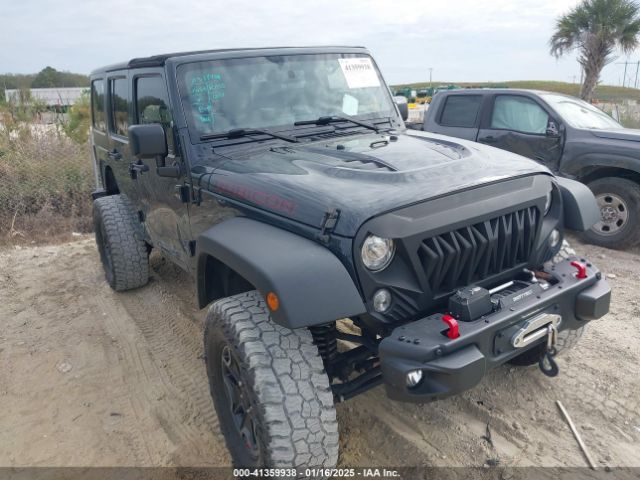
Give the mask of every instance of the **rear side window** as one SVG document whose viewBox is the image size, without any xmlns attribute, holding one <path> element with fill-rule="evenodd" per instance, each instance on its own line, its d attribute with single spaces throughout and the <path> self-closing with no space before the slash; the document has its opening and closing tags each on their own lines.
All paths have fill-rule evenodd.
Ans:
<svg viewBox="0 0 640 480">
<path fill-rule="evenodd" d="M 110 107 L 111 113 L 110 122 L 110 128 L 113 133 L 127 137 L 128 131 L 128 86 L 126 78 L 110 79 Z"/>
<path fill-rule="evenodd" d="M 135 90 L 136 124 L 150 124 L 157 123 L 162 125 L 165 130 L 169 150 L 173 152 L 173 141 L 171 127 L 172 120 L 165 82 L 161 76 L 150 76 L 148 77 L 140 77 L 135 80 Z"/>
<path fill-rule="evenodd" d="M 92 121 L 93 127 L 96 129 L 104 132 L 106 129 L 104 101 L 104 80 L 94 80 L 91 84 Z"/>
<path fill-rule="evenodd" d="M 451 95 L 446 99 L 439 123 L 444 126 L 461 127 L 471 127 L 475 126 L 477 117 L 479 112 L 482 99 L 482 95 Z"/>
</svg>

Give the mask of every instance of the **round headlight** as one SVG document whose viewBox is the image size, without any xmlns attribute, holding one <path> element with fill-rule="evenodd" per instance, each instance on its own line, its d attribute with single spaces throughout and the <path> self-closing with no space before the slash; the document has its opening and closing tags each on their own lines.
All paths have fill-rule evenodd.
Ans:
<svg viewBox="0 0 640 480">
<path fill-rule="evenodd" d="M 545 200 L 544 211 L 544 215 L 547 215 L 550 210 L 552 203 L 553 197 L 552 192 L 553 194 L 553 190 L 550 190 L 547 194 Z"/>
<path fill-rule="evenodd" d="M 362 262 L 369 270 L 378 271 L 383 269 L 388 266 L 392 259 L 394 254 L 395 248 L 393 240 L 383 238 L 373 235 L 369 235 L 364 241 L 362 246 L 361 253 Z"/>
</svg>

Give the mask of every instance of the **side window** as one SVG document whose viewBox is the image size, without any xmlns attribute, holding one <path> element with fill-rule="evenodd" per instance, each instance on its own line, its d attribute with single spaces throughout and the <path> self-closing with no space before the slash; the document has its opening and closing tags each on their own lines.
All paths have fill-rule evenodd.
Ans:
<svg viewBox="0 0 640 480">
<path fill-rule="evenodd" d="M 444 107 L 440 119 L 440 124 L 444 126 L 459 127 L 475 127 L 482 100 L 482 95 L 451 95 L 445 101 Z"/>
<path fill-rule="evenodd" d="M 104 80 L 94 80 L 91 84 L 91 94 L 92 116 L 92 123 L 94 128 L 104 132 L 106 129 L 104 101 Z"/>
<path fill-rule="evenodd" d="M 169 152 L 173 152 L 173 138 L 171 128 L 172 119 L 171 115 L 165 82 L 161 76 L 148 76 L 146 77 L 138 77 L 135 81 L 135 96 L 136 124 L 143 124 L 160 123 L 164 128 L 166 133 Z"/>
<path fill-rule="evenodd" d="M 491 122 L 491 128 L 496 129 L 504 129 L 533 134 L 545 134 L 548 125 L 549 117 L 542 107 L 532 100 L 526 97 L 511 95 L 501 95 L 496 97 L 493 110 Z"/>
<path fill-rule="evenodd" d="M 109 80 L 110 90 L 110 111 L 111 115 L 110 120 L 110 129 L 113 133 L 124 136 L 127 136 L 128 132 L 128 87 L 126 78 L 118 78 Z"/>
</svg>

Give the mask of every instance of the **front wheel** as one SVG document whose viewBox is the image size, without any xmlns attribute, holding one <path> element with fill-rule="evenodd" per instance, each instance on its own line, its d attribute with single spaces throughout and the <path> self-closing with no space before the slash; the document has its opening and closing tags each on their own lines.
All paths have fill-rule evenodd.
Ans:
<svg viewBox="0 0 640 480">
<path fill-rule="evenodd" d="M 600 220 L 588 231 L 583 234 L 584 238 L 590 243 L 613 249 L 623 249 L 631 247 L 640 242 L 640 188 L 638 184 L 628 179 L 616 177 L 605 177 L 589 183 L 589 187 L 595 195 L 600 211 Z"/>
<path fill-rule="evenodd" d="M 308 330 L 292 330 L 278 325 L 272 322 L 262 296 L 256 290 L 222 299 L 212 305 L 207 315 L 204 342 L 210 389 L 221 427 L 235 467 L 297 468 L 316 467 L 333 468 L 338 458 L 338 428 L 332 392 L 318 351 Z"/>
</svg>

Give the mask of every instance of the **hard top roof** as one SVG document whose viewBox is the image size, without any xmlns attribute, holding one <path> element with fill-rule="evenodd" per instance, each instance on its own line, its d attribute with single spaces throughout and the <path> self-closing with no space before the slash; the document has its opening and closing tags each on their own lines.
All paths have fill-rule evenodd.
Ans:
<svg viewBox="0 0 640 480">
<path fill-rule="evenodd" d="M 276 47 L 254 48 L 239 48 L 217 49 L 160 54 L 147 57 L 134 58 L 128 61 L 110 65 L 99 68 L 91 72 L 91 75 L 98 73 L 135 68 L 154 67 L 164 66 L 166 61 L 171 58 L 192 56 L 209 54 L 213 56 L 217 54 L 233 52 L 241 52 L 245 54 L 252 51 L 261 54 L 281 55 L 293 50 L 300 54 L 309 53 L 320 53 L 324 50 L 346 49 L 344 50 L 359 49 L 366 51 L 365 47 L 359 46 L 316 46 L 312 47 Z"/>
</svg>

